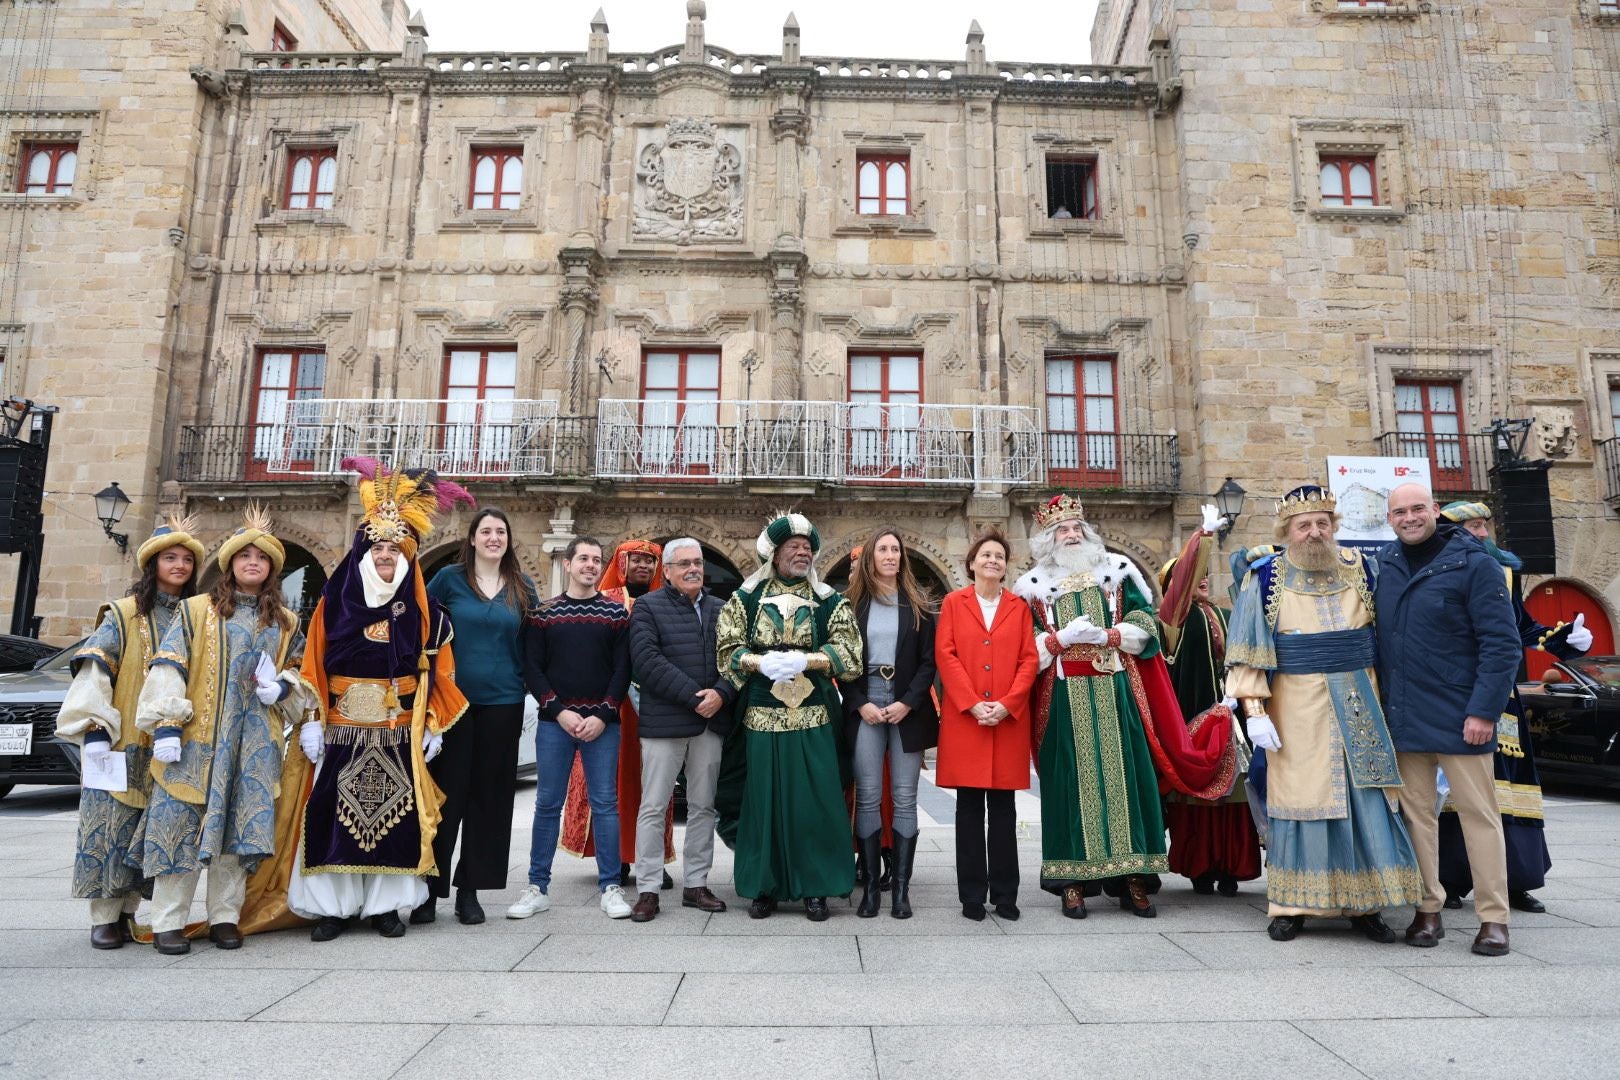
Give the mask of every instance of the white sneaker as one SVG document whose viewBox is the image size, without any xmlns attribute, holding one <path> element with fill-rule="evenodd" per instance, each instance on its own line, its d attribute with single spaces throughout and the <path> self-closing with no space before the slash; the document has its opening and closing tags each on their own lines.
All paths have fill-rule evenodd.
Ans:
<svg viewBox="0 0 1620 1080">
<path fill-rule="evenodd" d="M 631 905 L 626 901 L 622 887 L 615 884 L 606 888 L 601 895 L 600 905 L 603 912 L 613 919 L 620 919 L 629 917 L 633 910 Z"/>
<path fill-rule="evenodd" d="M 549 909 L 551 905 L 548 895 L 537 886 L 529 884 L 513 904 L 507 908 L 506 917 L 513 919 L 524 919 Z"/>
</svg>

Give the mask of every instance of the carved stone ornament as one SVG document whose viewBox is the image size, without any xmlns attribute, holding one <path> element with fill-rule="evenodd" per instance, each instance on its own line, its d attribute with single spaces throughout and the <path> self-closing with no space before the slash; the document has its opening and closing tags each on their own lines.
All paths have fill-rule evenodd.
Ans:
<svg viewBox="0 0 1620 1080">
<path fill-rule="evenodd" d="M 1557 406 L 1536 406 L 1534 410 L 1534 434 L 1536 448 L 1544 458 L 1561 459 L 1569 457 L 1575 450 L 1576 431 L 1574 415 L 1572 408 Z"/>
<path fill-rule="evenodd" d="M 668 124 L 663 141 L 646 144 L 639 154 L 632 237 L 638 240 L 672 241 L 680 245 L 742 239 L 744 219 L 741 151 L 721 137 L 714 123 L 693 119 L 676 119 Z"/>
</svg>

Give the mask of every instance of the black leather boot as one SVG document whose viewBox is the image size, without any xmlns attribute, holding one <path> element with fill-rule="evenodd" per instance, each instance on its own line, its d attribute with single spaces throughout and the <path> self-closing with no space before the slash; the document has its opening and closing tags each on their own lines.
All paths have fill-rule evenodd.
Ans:
<svg viewBox="0 0 1620 1080">
<path fill-rule="evenodd" d="M 879 886 L 877 868 L 880 862 L 881 831 L 859 839 L 860 849 L 861 877 L 860 883 L 864 890 L 857 911 L 858 917 L 871 918 L 878 915 L 881 905 L 881 891 Z"/>
<path fill-rule="evenodd" d="M 909 900 L 909 882 L 911 878 L 918 837 L 914 835 L 906 837 L 896 833 L 893 837 L 893 886 L 891 912 L 892 918 L 907 919 L 913 915 Z"/>
</svg>

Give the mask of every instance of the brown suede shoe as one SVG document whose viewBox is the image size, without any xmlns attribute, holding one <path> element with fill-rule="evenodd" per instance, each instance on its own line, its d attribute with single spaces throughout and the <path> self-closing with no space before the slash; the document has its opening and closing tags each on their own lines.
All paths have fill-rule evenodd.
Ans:
<svg viewBox="0 0 1620 1080">
<path fill-rule="evenodd" d="M 1445 936 L 1440 913 L 1426 913 L 1418 911 L 1405 932 L 1405 939 L 1408 945 L 1421 948 L 1434 947 Z"/>
<path fill-rule="evenodd" d="M 165 955 L 183 955 L 190 952 L 190 943 L 183 930 L 155 932 L 153 941 L 156 951 Z"/>
<path fill-rule="evenodd" d="M 659 914 L 660 906 L 660 898 L 656 892 L 640 892 L 630 917 L 632 922 L 641 923 L 650 922 Z"/>
<path fill-rule="evenodd" d="M 100 950 L 108 950 L 121 948 L 125 942 L 120 929 L 120 923 L 113 923 L 92 925 L 90 934 L 92 948 Z"/>
<path fill-rule="evenodd" d="M 705 912 L 714 913 L 727 911 L 727 904 L 719 898 L 706 886 L 691 888 L 683 888 L 681 902 L 683 907 L 694 908 Z"/>
<path fill-rule="evenodd" d="M 1472 952 L 1486 956 L 1497 956 L 1506 955 L 1510 951 L 1508 928 L 1506 924 L 1489 922 L 1483 922 L 1472 946 Z"/>
<path fill-rule="evenodd" d="M 209 937 L 216 947 L 223 950 L 234 950 L 242 947 L 243 941 L 243 936 L 236 923 L 222 923 L 210 926 Z"/>
</svg>

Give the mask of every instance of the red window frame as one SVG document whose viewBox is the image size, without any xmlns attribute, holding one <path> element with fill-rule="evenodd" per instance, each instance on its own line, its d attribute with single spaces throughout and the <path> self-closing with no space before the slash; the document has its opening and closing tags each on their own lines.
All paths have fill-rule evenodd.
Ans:
<svg viewBox="0 0 1620 1080">
<path fill-rule="evenodd" d="M 1068 165 L 1085 166 L 1085 182 L 1081 184 L 1078 194 L 1081 206 L 1077 208 L 1064 203 L 1058 204 L 1070 212 L 1072 219 L 1095 220 L 1100 219 L 1100 190 L 1099 165 L 1097 156 L 1090 154 L 1048 154 L 1044 161 L 1046 181 L 1046 208 L 1048 219 L 1053 219 L 1057 208 L 1052 190 L 1052 167 Z"/>
<path fill-rule="evenodd" d="M 1432 477 L 1431 490 L 1438 492 L 1471 491 L 1472 486 L 1464 422 L 1462 384 L 1460 380 L 1432 379 L 1398 379 L 1395 383 L 1396 391 L 1397 440 L 1403 456 L 1423 456 L 1429 461 Z M 1439 388 L 1450 389 L 1455 408 L 1451 410 L 1434 407 L 1432 391 Z M 1399 392 L 1403 389 L 1417 389 L 1420 395 L 1418 410 L 1400 408 Z M 1450 416 L 1455 418 L 1455 431 L 1435 432 L 1435 416 Z M 1401 417 L 1421 417 L 1422 430 L 1403 430 L 1400 423 Z M 1441 453 L 1442 444 L 1455 440 L 1455 456 Z M 1413 454 L 1407 447 L 1422 442 L 1423 454 Z"/>
<path fill-rule="evenodd" d="M 921 414 L 924 401 L 925 376 L 922 353 L 912 350 L 853 350 L 848 353 L 846 372 L 846 401 L 855 407 L 865 404 L 881 406 L 878 427 L 854 426 L 858 417 L 852 408 L 845 436 L 846 467 L 851 475 L 869 479 L 898 478 L 907 472 L 923 472 L 926 463 L 921 458 Z M 879 376 L 877 390 L 857 389 L 855 385 L 856 361 L 876 358 Z M 892 376 L 893 361 L 899 359 L 914 361 L 916 373 L 916 387 L 897 386 Z M 916 423 L 909 426 L 894 423 L 893 406 L 916 407 Z M 880 469 L 862 461 L 875 455 Z"/>
<path fill-rule="evenodd" d="M 909 213 L 910 204 L 909 154 L 891 154 L 857 153 L 855 205 L 862 216 L 903 216 Z M 862 195 L 862 173 L 866 165 L 872 165 L 877 169 L 878 193 L 876 197 Z M 893 175 L 889 168 L 895 164 L 901 167 L 900 182 L 903 189 L 897 193 L 892 190 Z M 876 207 L 868 208 L 869 203 L 876 203 Z"/>
<path fill-rule="evenodd" d="M 71 194 L 77 170 L 78 158 L 78 141 L 55 142 L 42 140 L 21 143 L 20 149 L 16 191 L 24 194 L 47 195 L 64 195 Z M 49 162 L 43 190 L 32 191 L 29 176 L 35 158 L 41 154 L 49 154 Z M 70 153 L 74 155 L 75 176 L 64 183 L 59 176 L 63 158 Z"/>
<path fill-rule="evenodd" d="M 510 402 L 516 399 L 517 345 L 510 343 L 481 345 L 459 344 L 445 345 L 441 384 L 440 429 L 436 447 L 446 455 L 444 468 L 454 474 L 461 475 L 503 471 L 510 464 L 513 436 L 513 417 Z M 477 374 L 472 382 L 455 382 L 454 362 L 456 354 L 473 354 L 478 356 Z M 510 358 L 510 382 L 492 382 L 491 355 Z M 469 390 L 475 392 L 472 398 L 454 399 L 454 392 Z M 502 391 L 506 397 L 490 396 Z"/>
<path fill-rule="evenodd" d="M 1118 356 L 1109 352 L 1048 356 L 1045 361 L 1047 462 L 1062 460 L 1066 464 L 1048 467 L 1051 482 L 1098 486 L 1116 486 L 1122 479 L 1122 446 L 1119 428 Z M 1105 363 L 1108 371 L 1108 393 L 1090 392 L 1085 377 L 1087 363 Z M 1109 429 L 1092 429 L 1088 422 L 1088 403 L 1107 401 L 1112 423 Z M 1072 401 L 1073 427 L 1054 428 L 1052 404 L 1064 400 Z M 1070 373 L 1067 391 L 1053 391 L 1052 371 L 1066 365 Z M 1073 453 L 1065 443 L 1068 439 L 1074 439 Z"/>
<path fill-rule="evenodd" d="M 323 397 L 325 390 L 326 351 L 322 346 L 302 346 L 282 347 L 260 346 L 255 355 L 255 371 L 249 407 L 249 422 L 245 447 L 245 472 L 247 480 L 265 480 L 312 472 L 313 457 L 292 459 L 290 472 L 270 471 L 268 454 L 260 452 L 260 433 L 284 428 L 283 439 L 294 437 L 291 429 L 286 425 L 260 420 L 259 415 L 263 391 L 273 390 L 285 393 L 285 400 L 307 400 Z M 291 362 L 286 386 L 265 386 L 265 359 L 271 356 L 291 356 Z"/>
<path fill-rule="evenodd" d="M 516 209 L 521 199 L 524 162 L 524 149 L 520 146 L 478 146 L 471 149 L 469 163 L 468 198 L 467 205 L 469 209 L 500 210 Z M 494 187 L 487 191 L 479 191 L 477 175 L 480 162 L 487 159 L 494 161 Z M 507 188 L 508 171 L 506 166 L 514 161 L 518 167 L 518 174 L 515 187 Z M 480 194 L 489 197 L 491 205 L 483 207 L 476 205 Z M 510 205 L 505 204 L 510 198 Z"/>
<path fill-rule="evenodd" d="M 297 51 L 298 41 L 279 20 L 274 20 L 269 51 L 289 53 Z"/>
<path fill-rule="evenodd" d="M 1365 207 L 1383 205 L 1380 189 L 1376 154 L 1324 154 L 1319 156 L 1318 181 L 1320 196 L 1324 206 Z M 1357 204 L 1351 189 L 1351 170 L 1358 165 L 1367 167 L 1371 180 L 1371 204 Z M 1330 196 L 1321 189 L 1321 172 L 1328 167 L 1336 167 L 1340 175 L 1341 196 Z"/>
<path fill-rule="evenodd" d="M 330 209 L 335 196 L 336 164 L 336 146 L 321 146 L 290 149 L 287 155 L 282 208 L 290 210 L 319 210 Z M 310 162 L 309 188 L 294 190 L 294 179 L 298 164 L 303 161 Z M 328 163 L 332 164 L 332 185 L 330 189 L 322 189 L 320 179 L 322 166 Z M 293 206 L 294 197 L 301 198 L 306 205 Z M 321 197 L 328 199 L 325 206 L 316 205 Z"/>
<path fill-rule="evenodd" d="M 647 347 L 643 349 L 640 375 L 641 397 L 638 420 L 643 437 L 640 467 L 644 473 L 665 475 L 671 478 L 706 478 L 714 472 L 722 448 L 718 431 L 722 354 L 718 346 L 699 348 L 669 348 Z M 652 357 L 674 355 L 677 361 L 675 386 L 649 387 L 648 382 L 649 361 Z M 685 427 L 686 416 L 691 406 L 711 404 L 713 409 L 713 424 L 689 429 Z M 691 379 L 693 357 L 713 358 L 714 379 L 712 385 L 700 384 Z M 674 401 L 673 418 L 668 422 L 659 421 L 648 425 L 648 401 L 662 402 Z M 668 453 L 660 456 L 648 451 L 647 438 L 649 428 L 669 432 Z M 652 399 L 648 391 L 661 393 L 674 392 L 674 399 Z M 712 393 L 714 397 L 688 400 L 691 393 Z"/>
</svg>

